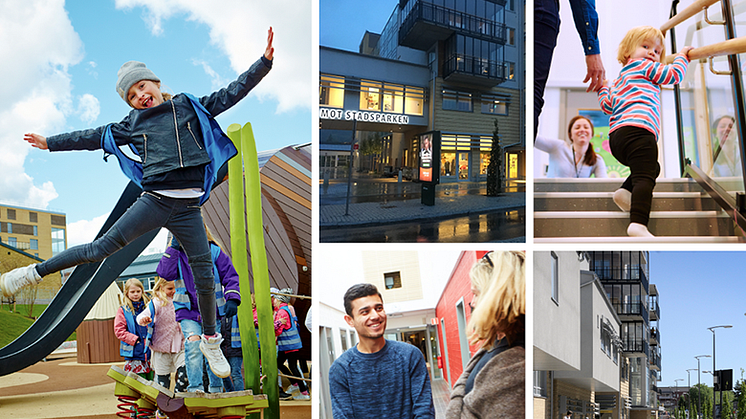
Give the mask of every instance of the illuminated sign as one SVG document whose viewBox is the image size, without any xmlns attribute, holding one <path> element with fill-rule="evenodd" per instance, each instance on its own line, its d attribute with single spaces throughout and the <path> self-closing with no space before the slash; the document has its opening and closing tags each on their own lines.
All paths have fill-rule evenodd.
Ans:
<svg viewBox="0 0 746 419">
<path fill-rule="evenodd" d="M 419 163 L 418 161 L 419 174 L 418 178 L 420 182 L 426 182 L 438 185 L 440 176 L 440 132 L 436 131 L 432 131 L 419 135 Z"/>
<path fill-rule="evenodd" d="M 344 120 L 351 121 L 355 120 L 363 122 L 367 122 L 386 123 L 404 125 L 409 124 L 409 116 L 403 115 L 363 111 L 346 111 L 337 109 L 319 108 L 319 118 L 323 119 Z"/>
</svg>

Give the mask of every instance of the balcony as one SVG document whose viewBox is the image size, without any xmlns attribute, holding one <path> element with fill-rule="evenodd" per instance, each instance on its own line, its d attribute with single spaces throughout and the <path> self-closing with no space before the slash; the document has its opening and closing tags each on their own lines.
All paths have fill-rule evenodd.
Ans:
<svg viewBox="0 0 746 419">
<path fill-rule="evenodd" d="M 610 301 L 621 321 L 638 321 L 640 320 L 646 323 L 649 323 L 649 314 L 646 305 L 642 302 L 623 303 L 614 297 Z"/>
<path fill-rule="evenodd" d="M 660 344 L 660 332 L 657 328 L 653 328 L 651 329 L 650 338 L 650 344 L 652 345 L 656 345 L 656 346 Z"/>
<path fill-rule="evenodd" d="M 507 40 L 507 33 L 505 24 L 455 10 L 420 1 L 416 1 L 409 13 L 404 19 L 399 30 L 399 45 L 421 50 L 427 50 L 435 43 L 446 39 L 456 32 L 476 38 L 498 43 L 505 44 Z M 495 3 L 505 6 L 506 0 L 500 0 Z"/>
<path fill-rule="evenodd" d="M 596 266 L 591 269 L 598 275 L 599 279 L 605 282 L 620 282 L 624 283 L 629 282 L 641 283 L 646 294 L 649 292 L 649 281 L 642 266 L 638 265 L 625 265 L 627 266 L 619 267 Z"/>
<path fill-rule="evenodd" d="M 660 319 L 660 307 L 658 303 L 657 299 L 651 299 L 650 302 L 649 306 L 650 314 L 650 320 L 652 321 L 656 321 Z"/>
<path fill-rule="evenodd" d="M 650 350 L 648 342 L 642 339 L 624 338 L 623 336 L 622 341 L 622 349 L 626 356 L 631 357 L 649 356 Z"/>
<path fill-rule="evenodd" d="M 446 59 L 443 66 L 443 75 L 444 79 L 452 82 L 462 82 L 485 87 L 493 87 L 505 81 L 508 77 L 508 64 L 504 62 L 499 62 L 487 60 L 479 57 L 475 57 L 459 54 L 455 54 Z"/>
<path fill-rule="evenodd" d="M 649 357 L 650 369 L 656 371 L 661 371 L 661 356 L 660 349 L 659 347 L 655 350 L 651 350 L 650 356 Z"/>
</svg>

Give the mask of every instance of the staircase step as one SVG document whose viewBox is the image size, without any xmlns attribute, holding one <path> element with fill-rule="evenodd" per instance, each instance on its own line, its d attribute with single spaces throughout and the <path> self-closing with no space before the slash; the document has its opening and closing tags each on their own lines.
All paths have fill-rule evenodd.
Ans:
<svg viewBox="0 0 746 419">
<path fill-rule="evenodd" d="M 613 192 L 534 192 L 534 211 L 620 211 L 613 201 Z M 652 211 L 720 210 L 719 206 L 710 196 L 703 192 L 653 192 Z"/>
<path fill-rule="evenodd" d="M 534 234 L 535 238 L 544 237 L 627 237 L 626 230 L 629 223 L 629 213 L 618 211 L 540 211 L 534 213 Z M 730 236 L 734 234 L 733 223 L 727 214 L 720 210 L 715 211 L 652 211 L 650 215 L 649 230 L 654 234 L 660 236 Z"/>
<path fill-rule="evenodd" d="M 621 186 L 623 179 L 615 178 L 589 178 L 585 179 L 563 178 L 543 178 L 534 180 L 534 192 L 613 192 Z M 660 192 L 701 192 L 702 188 L 697 184 L 695 180 L 688 178 L 659 178 L 656 182 L 655 191 Z"/>
</svg>

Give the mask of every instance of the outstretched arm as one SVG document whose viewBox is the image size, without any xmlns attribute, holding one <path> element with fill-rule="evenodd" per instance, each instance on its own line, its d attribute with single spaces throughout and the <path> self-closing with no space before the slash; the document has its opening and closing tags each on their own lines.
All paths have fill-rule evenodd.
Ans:
<svg viewBox="0 0 746 419">
<path fill-rule="evenodd" d="M 583 81 L 583 83 L 590 81 L 590 83 L 586 91 L 589 92 L 598 92 L 604 84 L 605 78 L 605 70 L 599 53 L 592 55 L 586 55 L 585 60 L 586 61 L 587 73 Z"/>
<path fill-rule="evenodd" d="M 32 147 L 44 150 L 48 149 L 46 137 L 33 133 L 25 133 L 24 136 L 24 140 L 28 142 Z"/>
<path fill-rule="evenodd" d="M 265 51 L 264 57 L 271 61 L 273 60 L 274 49 L 272 43 L 273 45 L 273 36 L 274 36 L 272 27 L 270 27 L 268 31 L 267 46 L 267 47 Z"/>
</svg>

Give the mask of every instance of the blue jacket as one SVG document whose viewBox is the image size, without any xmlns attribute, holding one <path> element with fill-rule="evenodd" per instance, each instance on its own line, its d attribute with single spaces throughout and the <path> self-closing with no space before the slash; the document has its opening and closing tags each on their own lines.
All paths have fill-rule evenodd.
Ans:
<svg viewBox="0 0 746 419">
<path fill-rule="evenodd" d="M 136 323 L 136 315 L 140 313 L 132 313 L 129 308 L 125 306 L 121 306 L 120 309 L 122 312 L 126 321 L 127 331 L 138 336 L 137 342 L 134 346 L 129 344 L 122 340 L 120 340 L 120 355 L 124 357 L 128 360 L 146 360 L 150 358 L 150 352 L 145 343 L 149 334 L 147 326 L 141 326 Z"/>
<path fill-rule="evenodd" d="M 50 151 L 76 150 L 96 150 L 102 148 L 106 131 L 110 129 L 111 141 L 118 146 L 128 146 L 132 154 L 138 154 L 129 160 L 139 160 L 142 166 L 142 189 L 151 191 L 155 190 L 193 188 L 205 188 L 205 178 L 216 176 L 207 165 L 212 160 L 206 148 L 206 133 L 220 139 L 222 133 L 215 135 L 209 120 L 238 103 L 269 72 L 272 63 L 263 57 L 226 88 L 200 98 L 196 101 L 204 110 L 194 105 L 188 95 L 178 94 L 162 104 L 148 109 L 133 109 L 122 121 L 93 129 L 77 131 L 48 137 L 47 144 Z M 210 189 L 205 189 L 207 195 Z"/>
</svg>

